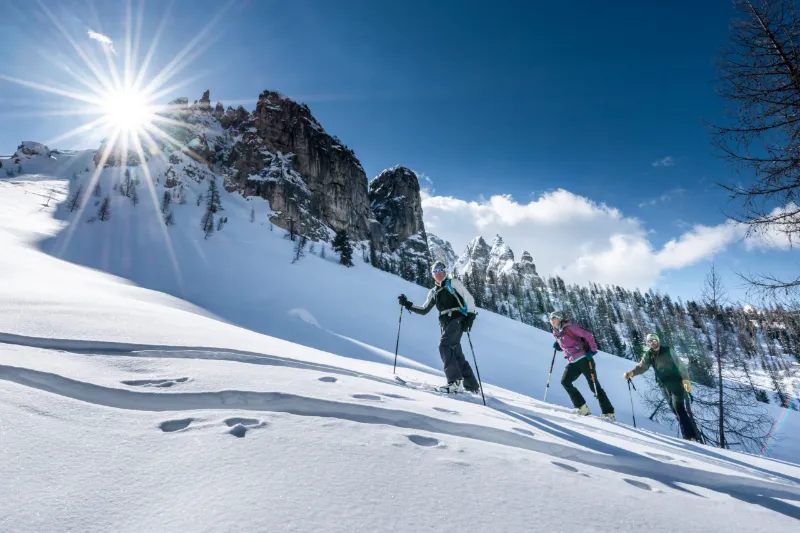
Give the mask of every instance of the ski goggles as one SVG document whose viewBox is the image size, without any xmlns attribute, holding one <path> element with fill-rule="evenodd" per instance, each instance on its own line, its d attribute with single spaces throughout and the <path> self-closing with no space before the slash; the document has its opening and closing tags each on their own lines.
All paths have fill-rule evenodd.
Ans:
<svg viewBox="0 0 800 533">
<path fill-rule="evenodd" d="M 441 268 L 434 268 L 432 271 L 432 273 L 436 274 L 440 273 L 445 272 L 445 269 Z"/>
</svg>

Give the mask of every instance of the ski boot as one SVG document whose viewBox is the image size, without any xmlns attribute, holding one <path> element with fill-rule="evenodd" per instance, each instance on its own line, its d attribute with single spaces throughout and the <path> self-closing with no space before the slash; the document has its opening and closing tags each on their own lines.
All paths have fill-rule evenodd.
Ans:
<svg viewBox="0 0 800 533">
<path fill-rule="evenodd" d="M 577 414 L 583 416 L 588 416 L 592 415 L 590 410 L 586 404 L 585 404 L 579 408 Z"/>
<path fill-rule="evenodd" d="M 616 422 L 616 418 L 614 413 L 606 413 L 601 416 L 605 419 L 614 422 Z"/>
<path fill-rule="evenodd" d="M 459 380 L 449 383 L 444 387 L 440 390 L 449 394 L 455 393 L 459 393 L 464 392 L 463 382 L 462 380 Z"/>
</svg>

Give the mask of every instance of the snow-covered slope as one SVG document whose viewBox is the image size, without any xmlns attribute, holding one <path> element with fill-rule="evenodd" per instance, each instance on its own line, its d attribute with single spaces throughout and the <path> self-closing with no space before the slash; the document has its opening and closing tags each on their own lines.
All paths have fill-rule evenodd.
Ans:
<svg viewBox="0 0 800 533">
<path fill-rule="evenodd" d="M 631 362 L 600 353 L 598 375 L 616 408 L 620 424 L 572 416 L 558 378 L 565 364 L 558 358 L 546 405 L 523 395 L 542 396 L 552 353 L 550 335 L 492 313 L 481 313 L 472 336 L 486 390 L 488 407 L 472 396 L 453 399 L 396 383 L 391 368 L 398 324 L 397 293 L 420 301 L 426 290 L 358 261 L 350 270 L 337 264 L 330 249 L 320 258 L 320 245 L 292 264 L 293 243 L 267 221 L 268 204 L 222 192 L 221 201 L 228 223 L 205 240 L 195 195 L 206 191 L 210 177 L 184 183 L 187 203 L 173 206 L 174 225 L 165 227 L 159 205 L 165 185 L 155 158 L 148 167 L 158 184 L 149 192 L 140 166 L 129 169 L 141 181 L 138 205 L 118 193 L 110 195 L 110 220 L 87 222 L 100 208 L 96 203 L 124 179 L 123 169 L 107 168 L 100 175 L 102 195 L 90 196 L 82 211 L 68 209 L 75 190 L 90 190 L 93 152 L 33 156 L 22 164 L 28 175 L 0 181 L 0 370 L 0 480 L 0 531 L 235 531 L 464 531 L 617 531 L 642 526 L 654 531 L 792 530 L 800 517 L 800 468 L 795 464 L 799 421 L 787 410 L 770 455 L 786 462 L 686 443 L 669 436 L 670 430 L 650 421 L 633 395 L 639 429 L 630 428 L 631 408 L 621 375 Z M 436 317 L 405 316 L 402 321 L 398 373 L 413 382 L 440 383 Z"/>
</svg>

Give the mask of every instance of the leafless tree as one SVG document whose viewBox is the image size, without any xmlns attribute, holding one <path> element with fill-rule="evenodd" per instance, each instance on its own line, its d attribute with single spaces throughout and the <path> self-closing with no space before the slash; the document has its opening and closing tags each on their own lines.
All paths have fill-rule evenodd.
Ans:
<svg viewBox="0 0 800 533">
<path fill-rule="evenodd" d="M 711 125 L 713 142 L 720 150 L 723 156 L 735 164 L 751 183 L 744 186 L 721 185 L 730 193 L 730 199 L 741 206 L 731 217 L 747 226 L 749 236 L 771 239 L 786 239 L 791 246 L 800 234 L 800 88 L 800 17 L 795 0 L 733 0 L 738 17 L 732 24 L 729 44 L 724 50 L 719 63 L 720 76 L 718 92 L 726 103 L 727 125 Z M 779 297 L 800 293 L 800 274 L 793 279 L 782 279 L 765 272 L 743 276 L 755 293 L 761 296 Z"/>
</svg>

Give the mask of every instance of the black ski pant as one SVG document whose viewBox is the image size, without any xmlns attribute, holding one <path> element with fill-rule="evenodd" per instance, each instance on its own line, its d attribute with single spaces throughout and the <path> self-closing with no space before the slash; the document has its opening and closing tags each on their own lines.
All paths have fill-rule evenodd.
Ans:
<svg viewBox="0 0 800 533">
<path fill-rule="evenodd" d="M 448 383 L 463 379 L 463 384 L 466 389 L 479 390 L 479 385 L 471 367 L 465 357 L 461 345 L 461 338 L 463 334 L 462 323 L 465 317 L 461 316 L 445 316 L 440 317 L 441 337 L 439 345 L 440 356 L 444 365 L 444 370 Z"/>
<path fill-rule="evenodd" d="M 576 379 L 581 375 L 585 376 L 590 388 L 594 393 L 594 384 L 596 383 L 597 389 L 596 394 L 603 414 L 607 414 L 614 413 L 614 409 L 605 392 L 600 385 L 596 372 L 594 361 L 587 357 L 568 364 L 564 371 L 561 379 L 561 383 L 568 393 L 573 404 L 577 408 L 583 406 L 586 402 L 583 396 L 573 384 Z"/>
<path fill-rule="evenodd" d="M 681 382 L 670 382 L 664 385 L 663 390 L 670 405 L 678 420 L 683 439 L 701 441 L 695 430 L 695 426 L 689 413 L 686 407 L 687 395 L 683 387 Z"/>
</svg>

